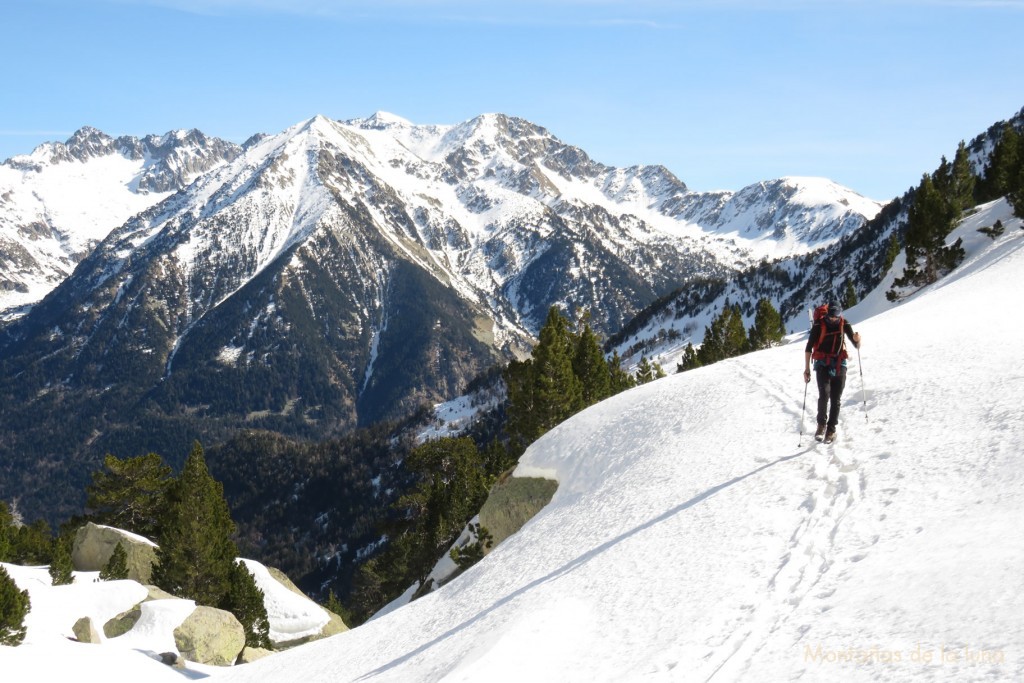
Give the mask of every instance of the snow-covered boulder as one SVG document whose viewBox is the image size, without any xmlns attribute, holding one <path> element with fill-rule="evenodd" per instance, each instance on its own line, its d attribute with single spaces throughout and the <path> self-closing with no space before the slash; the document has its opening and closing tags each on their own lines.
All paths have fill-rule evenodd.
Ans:
<svg viewBox="0 0 1024 683">
<path fill-rule="evenodd" d="M 186 660 L 199 663 L 220 666 L 228 666 L 234 664 L 245 645 L 245 637 L 244 628 L 234 615 L 227 611 L 205 606 L 197 606 L 193 612 L 173 631 L 174 639 L 178 650 Z"/>
<path fill-rule="evenodd" d="M 349 630 L 341 618 L 308 598 L 284 573 L 275 568 L 267 567 L 256 561 L 240 558 L 253 576 L 257 586 L 263 591 L 270 627 L 270 638 L 277 649 L 286 648 L 333 635 Z"/>
<path fill-rule="evenodd" d="M 127 555 L 128 578 L 147 585 L 151 579 L 152 567 L 156 560 L 156 544 L 142 536 L 112 527 L 97 525 L 90 522 L 77 531 L 73 545 L 72 558 L 74 569 L 78 571 L 100 571 L 105 567 L 116 547 L 120 542 Z"/>
</svg>

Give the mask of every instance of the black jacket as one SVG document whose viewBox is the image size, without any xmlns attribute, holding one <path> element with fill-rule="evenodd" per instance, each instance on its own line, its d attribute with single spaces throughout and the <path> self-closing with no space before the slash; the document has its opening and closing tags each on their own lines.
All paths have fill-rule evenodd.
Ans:
<svg viewBox="0 0 1024 683">
<path fill-rule="evenodd" d="M 805 348 L 805 352 L 812 352 L 812 358 L 819 358 L 836 355 L 842 347 L 841 333 L 845 333 L 854 345 L 854 331 L 851 324 L 841 317 L 833 318 L 827 316 L 812 325 Z M 824 326 L 824 336 L 821 335 Z M 839 330 L 841 324 L 843 329 Z"/>
</svg>

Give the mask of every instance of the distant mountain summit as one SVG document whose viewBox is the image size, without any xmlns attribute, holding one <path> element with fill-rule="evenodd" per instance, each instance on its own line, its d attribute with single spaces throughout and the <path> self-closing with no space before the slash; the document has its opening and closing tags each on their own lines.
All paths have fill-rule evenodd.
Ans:
<svg viewBox="0 0 1024 683">
<path fill-rule="evenodd" d="M 0 429 L 15 436 L 0 446 L 5 473 L 1 492 L 39 490 L 31 482 L 58 460 L 83 478 L 101 453 L 185 453 L 192 438 L 216 439 L 240 427 L 263 427 L 316 438 L 395 416 L 458 394 L 468 379 L 498 360 L 527 353 L 550 305 L 561 305 L 575 314 L 587 310 L 598 331 L 612 333 L 658 296 L 695 279 L 727 276 L 777 251 L 804 253 L 862 225 L 879 206 L 826 181 L 790 178 L 757 185 L 737 193 L 694 193 L 662 166 L 608 167 L 526 120 L 490 113 L 454 126 L 418 126 L 393 115 L 341 122 L 317 116 L 274 136 L 255 136 L 240 149 L 192 132 L 135 141 L 84 129 L 65 144 L 45 146 L 5 164 L 0 182 L 19 188 L 12 178 L 47 189 L 60 172 L 88 182 L 129 185 L 128 194 L 95 192 L 92 199 L 157 197 L 118 222 L 63 283 L 25 315 L 0 330 L 0 398 L 6 406 Z M 4 204 L 4 234 L 21 235 L 28 206 L 48 211 L 50 204 L 24 200 L 20 191 Z M 41 490 L 38 503 L 49 504 L 57 493 Z"/>
<path fill-rule="evenodd" d="M 17 307 L 33 304 L 70 274 L 76 265 L 115 227 L 190 183 L 197 176 L 238 156 L 240 146 L 207 136 L 198 131 L 174 131 L 161 136 L 150 135 L 140 139 L 126 135 L 115 139 L 91 127 L 82 127 L 65 142 L 44 143 L 28 155 L 16 156 L 0 164 L 0 315 L 16 313 Z"/>
</svg>

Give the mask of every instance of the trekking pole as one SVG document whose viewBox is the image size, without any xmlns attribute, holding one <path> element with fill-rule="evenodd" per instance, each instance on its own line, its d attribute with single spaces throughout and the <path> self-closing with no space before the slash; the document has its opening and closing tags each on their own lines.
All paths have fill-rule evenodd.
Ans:
<svg viewBox="0 0 1024 683">
<path fill-rule="evenodd" d="M 802 446 L 802 437 L 804 430 L 804 421 L 806 409 L 806 403 L 807 389 L 809 382 L 805 380 L 805 390 L 803 396 L 803 402 L 801 411 L 800 430 L 798 444 L 798 448 Z"/>
<path fill-rule="evenodd" d="M 866 399 L 866 392 L 865 388 L 863 370 L 859 348 L 859 345 L 856 346 L 858 357 L 858 364 L 862 387 L 862 394 L 863 408 L 866 422 L 868 421 L 868 417 Z"/>
</svg>

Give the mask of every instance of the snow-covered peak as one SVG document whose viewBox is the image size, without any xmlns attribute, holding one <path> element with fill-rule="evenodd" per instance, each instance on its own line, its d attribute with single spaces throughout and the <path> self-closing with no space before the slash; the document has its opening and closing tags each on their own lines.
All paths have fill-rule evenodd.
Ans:
<svg viewBox="0 0 1024 683">
<path fill-rule="evenodd" d="M 377 111 L 370 117 L 363 119 L 356 119 L 349 122 L 352 125 L 366 129 L 385 130 L 396 128 L 408 128 L 413 126 L 412 122 L 404 118 L 392 113 L 383 111 Z"/>
<path fill-rule="evenodd" d="M 68 275 L 87 253 L 115 228 L 241 152 L 237 145 L 206 136 L 197 130 L 178 130 L 141 139 L 126 135 L 115 139 L 92 127 L 82 127 L 65 142 L 53 142 L 38 146 L 30 155 L 17 156 L 0 165 L 0 253 L 7 255 L 0 265 L 0 311 L 34 303 Z"/>
</svg>

